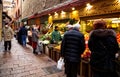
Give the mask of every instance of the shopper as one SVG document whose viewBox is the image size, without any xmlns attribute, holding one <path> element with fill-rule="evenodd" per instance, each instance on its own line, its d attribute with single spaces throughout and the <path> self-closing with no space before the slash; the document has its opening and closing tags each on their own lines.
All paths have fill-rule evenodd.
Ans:
<svg viewBox="0 0 120 77">
<path fill-rule="evenodd" d="M 73 25 L 68 24 L 67 27 L 66 25 L 67 31 L 66 32 L 73 29 Z"/>
<path fill-rule="evenodd" d="M 79 31 L 80 25 L 76 25 L 72 30 L 67 31 L 64 35 L 61 46 L 61 55 L 64 59 L 65 63 L 65 71 L 67 72 L 65 72 L 67 75 L 67 77 L 77 77 L 77 73 L 78 67 L 80 63 L 81 56 L 80 56 L 83 52 L 85 49 L 85 44 L 84 35 Z"/>
<path fill-rule="evenodd" d="M 27 34 L 28 34 L 28 44 L 32 46 L 32 32 L 33 28 L 31 27 L 30 27 Z"/>
<path fill-rule="evenodd" d="M 9 24 L 6 24 L 4 28 L 3 29 L 3 33 L 2 31 L 4 39 L 4 44 L 5 52 L 8 51 L 10 52 L 11 48 L 11 41 L 14 36 L 14 33 L 12 29 Z"/>
<path fill-rule="evenodd" d="M 110 29 L 106 29 L 106 25 L 107 26 L 105 22 L 106 21 L 100 20 L 96 20 L 98 21 L 95 21 L 93 25 L 94 29 L 95 30 L 91 31 L 88 43 L 89 48 L 91 52 L 90 64 L 91 66 L 92 72 L 93 77 L 117 77 L 115 70 L 115 64 L 114 59 L 115 61 L 115 55 L 117 52 L 119 48 L 118 45 L 116 38 L 116 32 L 115 34 L 114 30 Z"/>
<path fill-rule="evenodd" d="M 34 54 L 38 54 L 36 51 L 36 50 L 38 43 L 39 37 L 39 33 L 38 29 L 36 25 L 33 26 L 32 35 L 32 42 L 33 52 Z"/>
<path fill-rule="evenodd" d="M 27 34 L 27 30 L 25 26 L 26 25 L 23 25 L 20 30 L 20 34 L 22 38 L 22 44 L 25 48 L 26 46 L 26 42 Z"/>
<path fill-rule="evenodd" d="M 20 31 L 22 26 L 20 24 L 20 28 L 19 26 L 17 34 L 17 39 L 18 43 L 22 45 L 22 36 Z"/>
<path fill-rule="evenodd" d="M 58 26 L 55 26 L 55 28 L 51 35 L 52 39 L 51 43 L 55 43 L 55 44 L 59 42 L 60 40 L 61 42 L 62 37 L 61 39 L 61 35 L 59 31 L 58 30 Z"/>
</svg>

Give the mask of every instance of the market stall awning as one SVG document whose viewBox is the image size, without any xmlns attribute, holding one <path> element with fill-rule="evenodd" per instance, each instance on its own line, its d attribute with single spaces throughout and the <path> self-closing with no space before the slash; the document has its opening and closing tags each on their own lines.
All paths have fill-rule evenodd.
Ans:
<svg viewBox="0 0 120 77">
<path fill-rule="evenodd" d="M 93 0 L 70 0 L 68 1 L 67 1 L 63 3 L 57 5 L 44 10 L 37 13 L 33 15 L 28 18 L 29 19 L 40 17 L 44 15 L 48 15 L 48 14 L 60 11 L 65 10 L 71 9 L 73 7 L 79 7 L 83 5 L 87 2 L 90 1 L 95 1 Z"/>
<path fill-rule="evenodd" d="M 24 22 L 28 20 L 28 18 L 24 18 L 20 21 L 23 22 Z"/>
</svg>

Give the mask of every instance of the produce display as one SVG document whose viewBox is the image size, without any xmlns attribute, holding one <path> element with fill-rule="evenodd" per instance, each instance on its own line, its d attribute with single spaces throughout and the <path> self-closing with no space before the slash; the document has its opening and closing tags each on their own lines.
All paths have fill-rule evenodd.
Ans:
<svg viewBox="0 0 120 77">
<path fill-rule="evenodd" d="M 46 44 L 50 44 L 49 40 L 45 40 L 41 43 Z"/>
<path fill-rule="evenodd" d="M 50 44 L 51 38 L 51 34 L 54 29 L 55 26 L 58 26 L 61 36 L 63 37 L 66 30 L 66 25 L 68 24 L 62 23 L 57 23 L 55 24 L 50 25 L 45 27 L 50 29 L 46 30 L 48 31 L 44 33 L 47 33 L 45 34 L 40 38 L 43 42 L 45 44 Z M 92 23 L 93 25 L 93 21 L 89 21 L 87 24 L 87 28 L 85 34 L 84 33 L 85 41 L 86 48 L 82 55 L 81 54 L 82 59 L 87 60 L 87 61 L 90 60 L 91 51 L 90 51 L 88 47 L 89 33 L 92 29 L 93 31 Z M 120 33 L 117 33 L 117 41 L 119 44 L 120 47 Z M 60 50 L 60 46 L 61 42 L 58 43 L 59 46 L 56 46 L 55 49 Z M 108 21 L 107 24 L 110 24 Z M 112 23 L 112 25 L 113 25 L 113 24 Z M 109 27 L 109 26 L 108 25 L 108 27 Z"/>
<path fill-rule="evenodd" d="M 60 51 L 61 46 L 59 45 L 53 48 L 55 48 L 55 49 Z"/>
<path fill-rule="evenodd" d="M 117 41 L 120 47 L 120 33 L 117 33 Z"/>
<path fill-rule="evenodd" d="M 43 41 L 50 41 L 49 42 L 49 43 L 47 42 L 49 44 L 50 43 L 51 43 L 51 35 L 53 31 L 55 26 L 58 26 L 58 28 L 62 38 L 63 38 L 64 34 L 64 33 L 66 30 L 66 24 L 62 23 L 57 23 L 59 24 L 54 24 L 49 26 L 48 24 L 47 26 L 45 27 L 50 29 L 42 36 L 41 37 L 40 39 Z M 61 42 L 57 43 L 60 44 L 60 43 Z"/>
<path fill-rule="evenodd" d="M 88 43 L 89 35 L 87 32 L 84 36 L 85 38 L 85 42 L 86 48 L 82 55 L 81 54 L 81 58 L 83 58 L 85 60 L 89 60 L 90 58 L 91 52 L 88 47 Z"/>
</svg>

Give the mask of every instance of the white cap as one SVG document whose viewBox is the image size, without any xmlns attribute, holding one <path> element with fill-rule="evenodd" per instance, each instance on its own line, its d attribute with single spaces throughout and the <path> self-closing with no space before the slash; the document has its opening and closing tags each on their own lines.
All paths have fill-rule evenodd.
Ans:
<svg viewBox="0 0 120 77">
<path fill-rule="evenodd" d="M 73 28 L 80 28 L 80 24 L 77 23 L 77 24 L 72 25 L 75 27 Z"/>
<path fill-rule="evenodd" d="M 68 28 L 72 28 L 74 26 L 70 25 L 65 26 Z"/>
</svg>

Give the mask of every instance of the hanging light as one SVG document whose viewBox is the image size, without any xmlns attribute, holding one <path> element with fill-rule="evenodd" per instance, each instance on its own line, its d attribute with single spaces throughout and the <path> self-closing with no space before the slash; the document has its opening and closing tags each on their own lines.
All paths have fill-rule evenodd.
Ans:
<svg viewBox="0 0 120 77">
<path fill-rule="evenodd" d="M 65 12 L 63 11 L 61 11 L 61 14 L 65 14 Z"/>
<path fill-rule="evenodd" d="M 86 5 L 86 9 L 89 10 L 94 6 L 90 5 L 90 3 L 87 3 Z"/>
<path fill-rule="evenodd" d="M 120 2 L 120 0 L 117 1 Z"/>
<path fill-rule="evenodd" d="M 74 6 L 72 9 L 73 10 L 75 10 Z"/>
<path fill-rule="evenodd" d="M 58 14 L 57 12 L 54 13 L 56 17 Z"/>
</svg>

